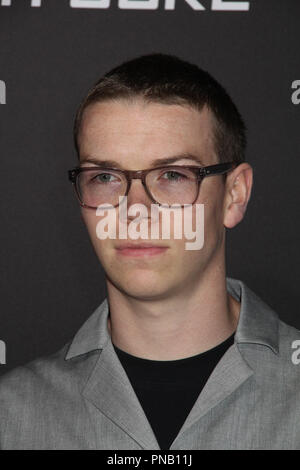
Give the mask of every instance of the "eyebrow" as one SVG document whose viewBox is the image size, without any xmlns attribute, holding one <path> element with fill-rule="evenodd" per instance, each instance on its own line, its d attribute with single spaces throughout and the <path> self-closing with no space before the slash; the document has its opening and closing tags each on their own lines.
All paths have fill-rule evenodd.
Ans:
<svg viewBox="0 0 300 470">
<path fill-rule="evenodd" d="M 190 153 L 183 153 L 176 155 L 170 157 L 157 159 L 150 162 L 149 168 L 154 168 L 158 166 L 166 165 L 174 163 L 180 160 L 187 159 L 192 160 L 204 167 L 205 165 L 199 156 L 194 155 Z M 100 160 L 91 156 L 84 156 L 80 161 L 80 165 L 84 163 L 91 163 L 98 166 L 109 168 L 118 168 L 123 169 L 121 164 L 114 160 Z"/>
</svg>

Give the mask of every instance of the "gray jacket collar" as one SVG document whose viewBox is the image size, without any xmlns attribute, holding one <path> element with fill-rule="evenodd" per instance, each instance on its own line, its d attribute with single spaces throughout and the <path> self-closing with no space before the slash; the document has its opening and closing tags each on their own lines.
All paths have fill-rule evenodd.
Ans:
<svg viewBox="0 0 300 470">
<path fill-rule="evenodd" d="M 228 292 L 241 303 L 240 315 L 234 343 L 252 343 L 264 345 L 270 348 L 274 353 L 278 353 L 278 315 L 266 304 L 249 288 L 242 281 L 228 277 L 226 279 Z M 107 320 L 109 311 L 107 297 L 82 326 L 75 336 L 67 352 L 65 359 L 68 359 L 88 353 L 94 350 L 103 349 L 110 339 L 110 335 L 107 326 Z"/>
</svg>

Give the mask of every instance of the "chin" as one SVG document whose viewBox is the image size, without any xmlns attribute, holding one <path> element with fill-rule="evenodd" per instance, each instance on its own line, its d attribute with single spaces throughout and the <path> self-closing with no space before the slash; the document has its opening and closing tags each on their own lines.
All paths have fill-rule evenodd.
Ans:
<svg viewBox="0 0 300 470">
<path fill-rule="evenodd" d="M 125 275 L 111 276 L 107 273 L 108 280 L 120 291 L 129 296 L 142 300 L 146 300 L 163 298 L 172 288 L 167 279 L 158 273 L 152 272 L 132 272 Z"/>
</svg>

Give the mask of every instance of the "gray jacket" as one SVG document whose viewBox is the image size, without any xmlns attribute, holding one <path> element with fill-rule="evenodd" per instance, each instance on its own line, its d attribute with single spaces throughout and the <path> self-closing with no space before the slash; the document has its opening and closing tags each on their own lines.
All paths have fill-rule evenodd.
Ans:
<svg viewBox="0 0 300 470">
<path fill-rule="evenodd" d="M 106 298 L 76 334 L 72 342 L 52 356 L 35 360 L 25 366 L 19 367 L 1 377 L 0 382 L 0 449 L 53 449 L 160 450 L 156 438 L 113 347 L 107 327 L 108 305 Z M 215 368 L 186 419 L 170 450 L 215 449 L 300 449 L 300 365 L 295 364 L 295 351 L 292 346 L 293 342 L 300 339 L 300 331 L 282 322 L 274 312 L 241 281 L 227 277 L 227 289 L 241 304 L 240 317 L 234 343 L 227 351 Z"/>
</svg>

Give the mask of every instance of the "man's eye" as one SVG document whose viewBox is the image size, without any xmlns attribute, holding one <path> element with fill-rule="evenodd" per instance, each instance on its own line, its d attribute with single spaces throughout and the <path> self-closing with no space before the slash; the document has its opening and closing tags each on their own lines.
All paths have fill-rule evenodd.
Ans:
<svg viewBox="0 0 300 470">
<path fill-rule="evenodd" d="M 109 173 L 100 173 L 95 175 L 91 178 L 91 181 L 93 181 L 101 183 L 109 183 L 115 180 L 116 180 L 116 176 Z"/>
<path fill-rule="evenodd" d="M 183 174 L 173 170 L 170 170 L 163 173 L 162 178 L 166 179 L 170 181 L 178 181 L 186 178 L 186 175 Z"/>
</svg>

